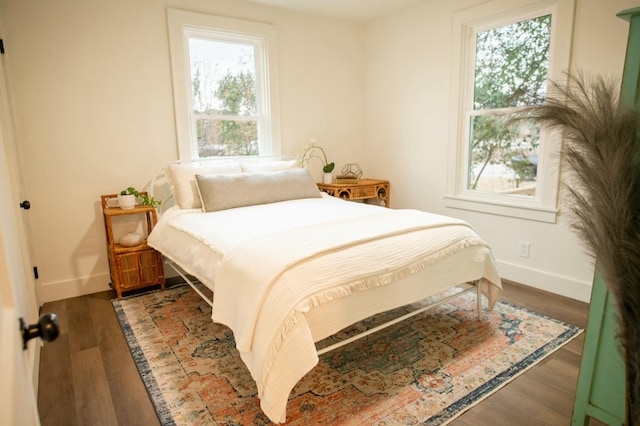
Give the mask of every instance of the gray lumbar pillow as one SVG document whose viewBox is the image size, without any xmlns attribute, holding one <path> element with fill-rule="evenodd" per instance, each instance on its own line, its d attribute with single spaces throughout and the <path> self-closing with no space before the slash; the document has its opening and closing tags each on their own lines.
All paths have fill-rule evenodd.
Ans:
<svg viewBox="0 0 640 426">
<path fill-rule="evenodd" d="M 305 198 L 320 198 L 321 194 L 309 171 L 305 168 L 264 173 L 246 173 L 227 175 L 196 175 L 197 184 L 204 211 L 209 212 L 239 207 Z"/>
</svg>

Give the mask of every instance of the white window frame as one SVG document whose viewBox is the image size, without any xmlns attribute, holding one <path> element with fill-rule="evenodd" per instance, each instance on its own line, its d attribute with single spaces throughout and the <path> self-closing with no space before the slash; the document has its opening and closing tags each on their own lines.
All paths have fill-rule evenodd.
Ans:
<svg viewBox="0 0 640 426">
<path fill-rule="evenodd" d="M 468 110 L 472 109 L 474 92 L 475 38 L 476 33 L 544 15 L 552 14 L 548 79 L 559 82 L 566 78 L 565 72 L 569 71 L 574 7 L 574 0 L 497 0 L 455 13 L 453 21 L 452 78 L 450 121 L 451 125 L 449 147 L 447 192 L 444 198 L 447 207 L 552 223 L 556 222 L 558 210 L 558 192 L 560 171 L 558 134 L 541 131 L 540 156 L 538 167 L 536 192 L 535 196 L 521 196 L 482 192 L 467 189 L 468 173 L 470 123 Z M 557 139 L 550 143 L 552 137 Z"/>
<path fill-rule="evenodd" d="M 247 21 L 169 8 L 167 12 L 176 127 L 179 160 L 199 159 L 195 122 L 193 114 L 189 44 L 189 38 L 209 39 L 218 41 L 237 42 L 256 46 L 256 116 L 242 117 L 240 119 L 250 118 L 259 121 L 258 129 L 259 149 L 260 156 L 281 155 L 279 116 L 277 28 L 273 25 Z"/>
</svg>

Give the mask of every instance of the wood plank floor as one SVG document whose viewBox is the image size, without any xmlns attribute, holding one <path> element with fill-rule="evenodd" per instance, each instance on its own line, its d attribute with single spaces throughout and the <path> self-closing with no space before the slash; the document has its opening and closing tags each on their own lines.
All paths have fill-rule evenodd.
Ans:
<svg viewBox="0 0 640 426">
<path fill-rule="evenodd" d="M 59 339 L 42 347 L 38 403 L 42 425 L 83 425 L 159 425 L 156 414 L 133 362 L 110 301 L 115 296 L 115 292 L 108 291 L 44 304 L 42 312 L 55 312 L 60 320 L 61 333 Z M 518 378 L 453 421 L 453 426 L 480 425 L 503 426 L 520 425 L 570 425 L 584 333 Z M 588 310 L 587 304 L 505 281 L 502 300 L 585 328 Z M 593 420 L 592 425 L 602 424 Z"/>
</svg>

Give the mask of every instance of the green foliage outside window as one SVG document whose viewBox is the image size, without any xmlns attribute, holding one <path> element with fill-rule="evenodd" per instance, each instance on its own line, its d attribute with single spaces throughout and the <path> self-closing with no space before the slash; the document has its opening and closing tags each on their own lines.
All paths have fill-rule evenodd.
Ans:
<svg viewBox="0 0 640 426">
<path fill-rule="evenodd" d="M 531 122 L 519 122 L 510 126 L 505 125 L 517 112 L 519 108 L 542 103 L 546 94 L 551 22 L 551 14 L 477 33 L 476 39 L 473 108 L 470 112 L 469 164 L 468 189 L 500 192 L 505 189 L 491 187 L 491 179 L 483 175 L 489 166 L 497 165 L 511 172 L 503 179 L 509 181 L 510 188 L 517 188 L 524 182 L 532 182 L 535 191 L 539 142 L 539 128 Z"/>
<path fill-rule="evenodd" d="M 255 79 L 251 73 L 241 72 L 237 75 L 227 74 L 219 81 L 215 90 L 215 98 L 220 104 L 218 108 L 210 107 L 203 111 L 194 111 L 194 113 L 217 118 L 202 118 L 196 120 L 196 132 L 200 157 L 221 156 L 237 156 L 258 155 L 258 129 L 256 119 L 223 119 L 224 116 L 238 117 L 254 115 L 256 108 Z M 201 85 L 199 78 L 194 78 L 192 82 L 193 86 L 194 97 L 198 95 Z"/>
<path fill-rule="evenodd" d="M 237 156 L 258 155 L 259 118 L 257 103 L 255 45 L 210 39 L 190 38 L 189 47 L 191 73 L 192 111 L 199 157 L 224 156 Z"/>
</svg>

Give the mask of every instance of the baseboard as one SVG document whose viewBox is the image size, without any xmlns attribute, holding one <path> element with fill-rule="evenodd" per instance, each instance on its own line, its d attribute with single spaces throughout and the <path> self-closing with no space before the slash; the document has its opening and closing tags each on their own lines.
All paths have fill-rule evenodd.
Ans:
<svg viewBox="0 0 640 426">
<path fill-rule="evenodd" d="M 111 289 L 109 285 L 111 280 L 109 273 L 105 273 L 83 278 L 44 284 L 39 285 L 38 289 L 39 307 L 45 303 L 95 293 Z"/>
<path fill-rule="evenodd" d="M 501 261 L 495 261 L 501 277 L 515 282 L 574 299 L 585 302 L 589 302 L 591 294 L 591 282 L 582 282 L 569 278 Z M 110 275 L 106 273 L 77 280 L 71 280 L 41 285 L 38 292 L 40 306 L 45 303 L 98 292 L 109 290 Z M 165 270 L 165 279 L 167 283 L 180 281 L 182 279 Z"/>
<path fill-rule="evenodd" d="M 44 303 L 61 300 L 109 290 L 111 289 L 110 285 L 111 279 L 109 274 L 105 273 L 77 280 L 70 280 L 53 283 L 44 284 L 40 286 L 38 290 L 39 306 L 42 306 Z M 184 282 L 182 278 L 173 273 L 173 277 L 165 275 L 165 283 L 168 285 Z"/>
<path fill-rule="evenodd" d="M 591 296 L 591 282 L 583 282 L 566 277 L 509 263 L 501 261 L 495 261 L 501 277 L 505 279 L 542 290 L 588 303 Z"/>
</svg>

